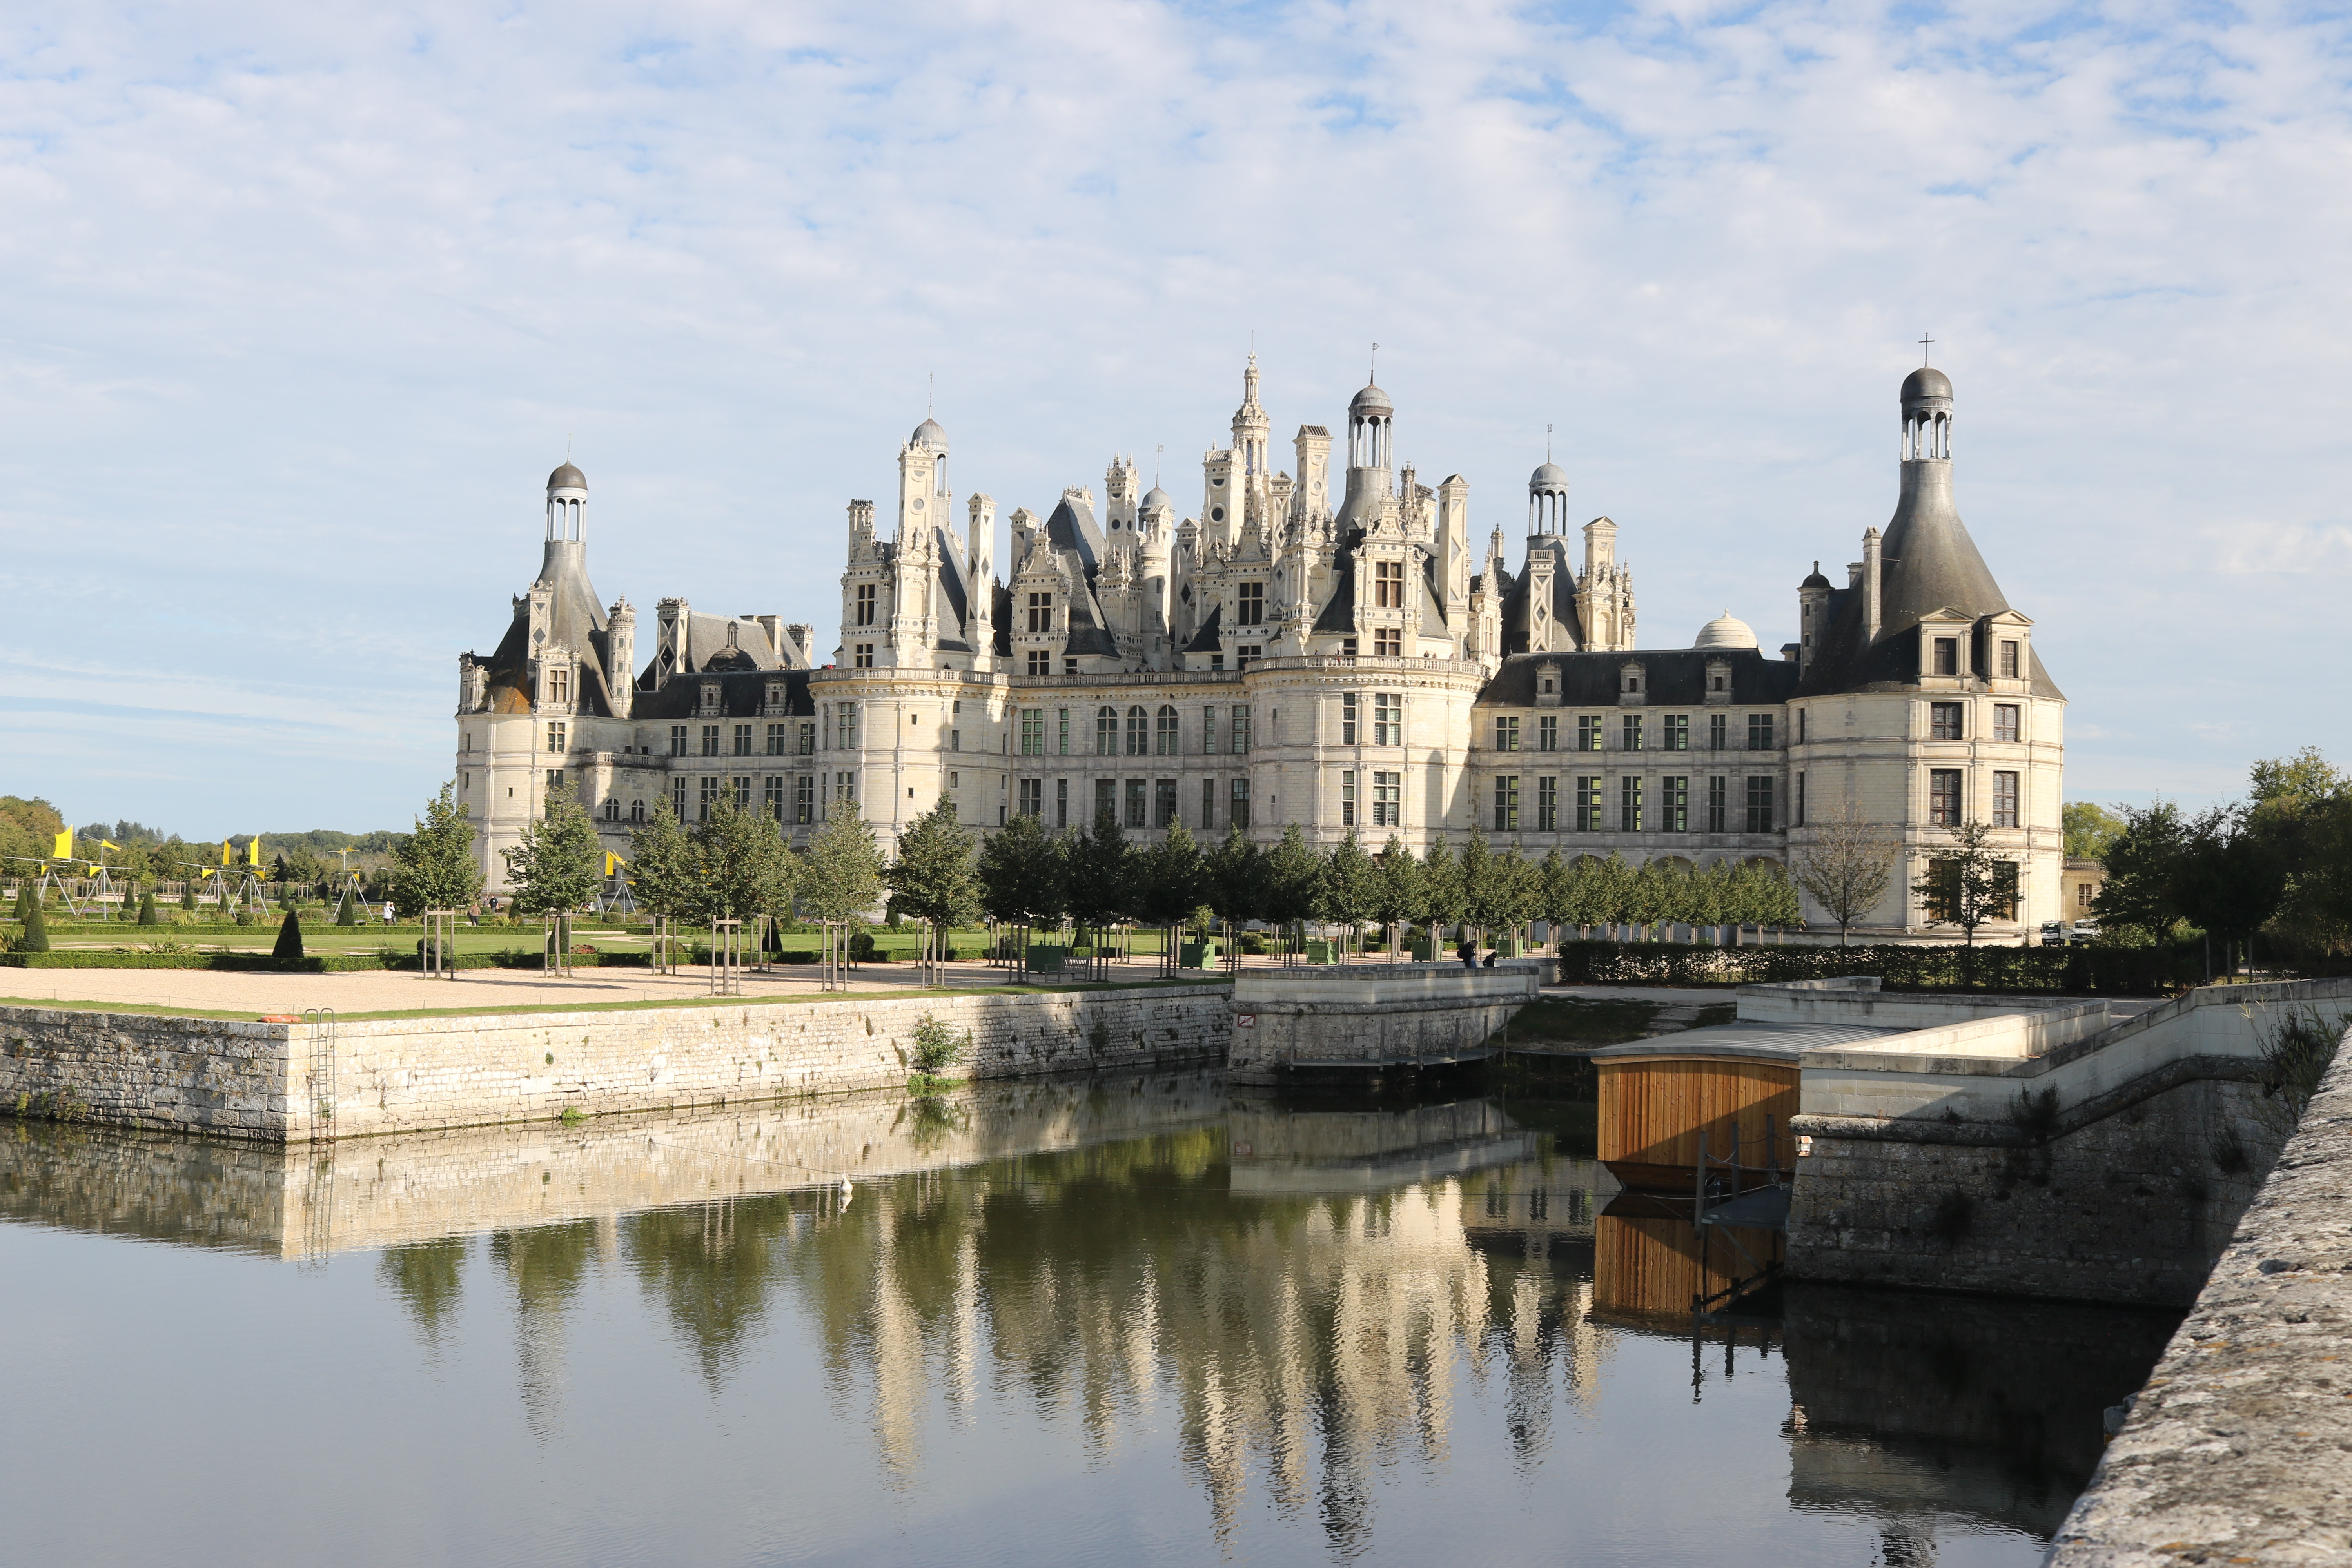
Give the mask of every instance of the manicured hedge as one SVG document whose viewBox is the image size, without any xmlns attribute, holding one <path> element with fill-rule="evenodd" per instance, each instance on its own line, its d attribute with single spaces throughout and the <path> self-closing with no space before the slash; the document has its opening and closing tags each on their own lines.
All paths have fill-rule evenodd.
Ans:
<svg viewBox="0 0 2352 1568">
<path fill-rule="evenodd" d="M 1918 991 L 1968 989 L 2021 994 L 2154 995 L 2202 982 L 2201 963 L 2194 953 L 2155 948 L 2031 947 L 1886 944 L 1862 946 L 1714 946 L 1570 941 L 1560 944 L 1562 983 L 1712 986 L 1875 974 L 1888 990 Z"/>
<path fill-rule="evenodd" d="M 359 973 L 418 970 L 422 964 L 417 955 L 319 954 L 282 961 L 268 953 L 183 953 L 128 952 L 101 950 L 66 950 L 30 953 L 0 953 L 0 967 L 57 969 L 201 970 L 275 973 Z M 454 954 L 450 966 L 459 969 L 499 968 L 523 970 L 540 970 L 543 961 L 537 952 Z M 644 953 L 585 953 L 573 955 L 573 967 L 646 967 L 649 960 Z"/>
</svg>

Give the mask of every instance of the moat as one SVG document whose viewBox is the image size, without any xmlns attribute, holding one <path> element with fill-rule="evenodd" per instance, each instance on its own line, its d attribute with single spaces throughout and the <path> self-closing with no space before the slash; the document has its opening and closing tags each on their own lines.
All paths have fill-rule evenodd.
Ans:
<svg viewBox="0 0 2352 1568">
<path fill-rule="evenodd" d="M 1463 1096 L 1419 1105 L 1285 1101 L 1196 1073 L 986 1088 L 928 1101 L 884 1095 L 351 1142 L 321 1153 L 0 1121 L 0 1308 L 12 1372 L 0 1472 L 12 1562 L 269 1564 L 1423 1563 L 2032 1564 L 2101 1453 L 2103 1410 L 2139 1386 L 2176 1319 L 2158 1313 L 1790 1284 L 1729 1322 L 1695 1322 L 1691 1289 L 1736 1265 L 1694 1249 L 1689 1224 L 1622 1198 L 1595 1164 L 1590 1100 Z"/>
</svg>

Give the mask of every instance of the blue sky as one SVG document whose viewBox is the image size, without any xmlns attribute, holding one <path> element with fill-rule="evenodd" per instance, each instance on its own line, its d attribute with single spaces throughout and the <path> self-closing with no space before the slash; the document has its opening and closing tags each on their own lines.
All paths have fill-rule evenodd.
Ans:
<svg viewBox="0 0 2352 1568">
<path fill-rule="evenodd" d="M 884 495 L 933 374 L 958 488 L 1037 509 L 1132 452 L 1196 510 L 1198 454 L 1223 435 L 1254 342 L 1277 431 L 1339 421 L 1376 339 L 1404 459 L 1472 480 L 1474 522 L 1517 535 L 1548 423 L 1580 513 L 1615 518 L 1651 646 L 1680 646 L 1726 606 L 1778 646 L 1813 559 L 1835 574 L 1894 504 L 1897 386 L 1925 331 L 1956 384 L 1961 510 L 2069 698 L 2071 798 L 2226 797 L 2254 758 L 2344 742 L 2352 559 L 2352 20 L 2342 6 L 1316 4 L 912 4 L 893 6 L 104 5 L 0 13 L 0 793 L 45 794 L 77 821 L 130 816 L 186 833 L 404 825 L 450 769 L 457 652 L 493 646 L 537 564 L 541 486 L 567 447 L 591 478 L 590 568 L 602 595 L 818 622 L 829 648 L 847 500 Z"/>
</svg>

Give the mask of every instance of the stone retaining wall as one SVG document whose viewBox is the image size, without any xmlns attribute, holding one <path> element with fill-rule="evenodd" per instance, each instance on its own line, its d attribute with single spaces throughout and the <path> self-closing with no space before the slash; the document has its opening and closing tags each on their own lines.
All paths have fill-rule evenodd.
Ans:
<svg viewBox="0 0 2352 1568">
<path fill-rule="evenodd" d="M 2352 1563 L 2352 1053 L 2339 1049 L 2336 1062 L 2105 1453 L 2092 1481 L 2059 1531 L 2048 1562 L 2059 1568 L 2151 1568 L 2189 1563 Z"/>
<path fill-rule="evenodd" d="M 940 994 L 905 998 L 373 1020 L 341 1024 L 331 1053 L 318 1048 L 306 1026 L 60 1009 L 0 1007 L 0 1111 L 287 1142 L 632 1110 L 679 1108 L 902 1086 L 911 1071 L 913 1029 L 928 1013 L 971 1038 L 958 1076 L 992 1079 L 1219 1060 L 1229 1037 L 1228 985 L 1211 984 L 1016 994 Z"/>
<path fill-rule="evenodd" d="M 1521 1007 L 1538 997 L 1548 963 L 1516 959 L 1476 970 L 1443 963 L 1283 967 L 1243 972 L 1234 983 L 1232 1005 L 1235 1017 L 1228 1074 L 1235 1084 L 1271 1085 L 1303 1068 L 1332 1073 L 1447 1063 L 1475 1051 Z"/>
</svg>

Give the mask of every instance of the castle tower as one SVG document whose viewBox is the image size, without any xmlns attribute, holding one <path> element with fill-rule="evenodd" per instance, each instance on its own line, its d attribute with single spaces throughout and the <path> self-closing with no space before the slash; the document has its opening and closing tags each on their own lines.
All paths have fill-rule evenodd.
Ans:
<svg viewBox="0 0 2352 1568">
<path fill-rule="evenodd" d="M 1389 499 L 1394 408 L 1387 395 L 1375 384 L 1368 384 L 1356 395 L 1349 405 L 1348 466 L 1345 494 L 1338 520 L 1343 540 L 1348 528 L 1370 528 Z"/>
</svg>

